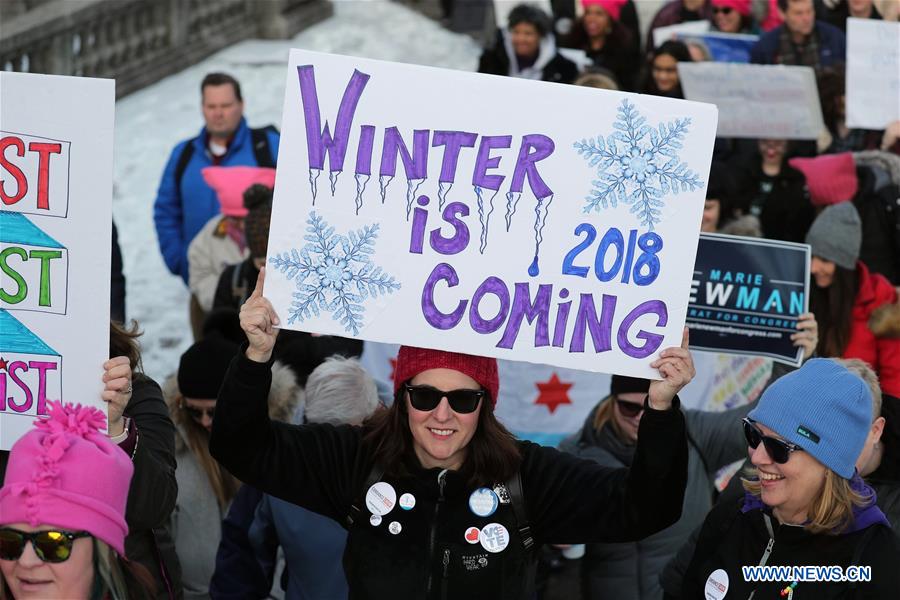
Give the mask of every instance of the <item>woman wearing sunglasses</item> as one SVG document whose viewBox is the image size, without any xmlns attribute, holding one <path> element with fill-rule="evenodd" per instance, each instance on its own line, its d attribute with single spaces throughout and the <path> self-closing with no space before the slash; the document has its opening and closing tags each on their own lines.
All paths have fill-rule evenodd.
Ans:
<svg viewBox="0 0 900 600">
<path fill-rule="evenodd" d="M 124 542 L 128 529 L 124 514 L 133 468 L 130 457 L 113 443 L 99 428 L 105 425 L 106 417 L 97 409 L 50 402 L 48 419 L 36 419 L 34 428 L 16 442 L 11 451 L 3 487 L 0 491 L 0 570 L 3 579 L 0 598 L 29 599 L 117 600 L 150 598 L 154 586 L 152 576 L 145 568 L 124 558 Z"/>
<path fill-rule="evenodd" d="M 266 492 L 334 519 L 349 529 L 343 564 L 352 598 L 489 598 L 493 600 L 530 598 L 534 580 L 534 549 L 542 542 L 568 543 L 638 539 L 670 525 L 680 514 L 685 482 L 686 446 L 683 418 L 675 395 L 695 374 L 685 338 L 682 347 L 666 349 L 653 365 L 664 379 L 653 382 L 644 403 L 640 440 L 631 469 L 610 469 L 514 438 L 493 415 L 500 387 L 496 359 L 402 346 L 394 370 L 395 402 L 359 427 L 316 425 L 294 426 L 271 421 L 265 411 L 271 353 L 276 339 L 278 320 L 269 301 L 262 296 L 264 269 L 254 292 L 241 311 L 241 324 L 250 342 L 233 361 L 220 392 L 210 445 L 212 455 L 241 479 Z"/>
<path fill-rule="evenodd" d="M 715 30 L 722 33 L 735 34 L 758 34 L 759 30 L 751 11 L 751 0 L 711 0 L 711 9 L 712 15 L 710 19 Z"/>
<path fill-rule="evenodd" d="M 237 344 L 225 339 L 219 331 L 214 329 L 206 332 L 205 338 L 194 344 L 181 356 L 177 373 L 164 385 L 164 394 L 177 430 L 175 447 L 176 451 L 178 494 L 170 525 L 181 567 L 185 599 L 208 598 L 209 584 L 215 570 L 216 553 L 221 539 L 221 524 L 242 482 L 212 458 L 208 449 L 210 432 L 216 417 L 216 397 L 228 367 L 238 348 Z M 290 368 L 278 364 L 272 368 L 274 381 L 271 396 L 271 414 L 273 419 L 289 421 L 302 393 Z"/>
<path fill-rule="evenodd" d="M 813 358 L 797 371 L 780 378 L 765 391 L 758 405 L 742 422 L 752 466 L 743 482 L 745 493 L 739 504 L 721 501 L 710 513 L 703 526 L 684 583 L 682 598 L 789 598 L 868 598 L 900 598 L 900 541 L 876 504 L 874 491 L 861 478 L 855 467 L 871 431 L 873 405 L 872 392 L 862 378 L 834 360 Z M 768 581 L 753 581 L 745 578 L 742 566 L 840 566 L 849 577 L 856 577 L 847 567 L 870 567 L 871 581 L 812 581 L 795 571 Z M 841 572 L 829 571 L 830 576 L 840 577 Z"/>
</svg>

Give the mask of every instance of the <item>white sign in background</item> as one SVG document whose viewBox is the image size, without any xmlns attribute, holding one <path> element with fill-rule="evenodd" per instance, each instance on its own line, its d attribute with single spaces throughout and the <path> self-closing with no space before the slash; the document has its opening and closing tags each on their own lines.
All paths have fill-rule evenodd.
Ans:
<svg viewBox="0 0 900 600">
<path fill-rule="evenodd" d="M 57 400 L 94 406 L 106 412 L 102 397 L 102 363 L 107 359 L 109 344 L 109 284 L 115 83 L 109 80 L 2 72 L 0 78 L 0 184 L 4 201 L 0 205 L 0 396 L 0 450 L 6 450 L 31 427 L 36 416 L 44 411 L 48 400 Z"/>
<path fill-rule="evenodd" d="M 762 65 L 716 62 L 685 63 L 681 61 L 678 66 L 680 80 L 686 98 L 693 101 L 713 103 L 719 108 L 718 137 L 734 138 L 817 139 L 824 127 L 814 71 L 810 67 L 775 65 Z"/>
<path fill-rule="evenodd" d="M 649 364 L 663 347 L 680 345 L 715 130 L 716 112 L 712 106 L 669 99 L 336 56 L 293 50 L 290 55 L 265 289 L 284 327 L 389 343 L 402 343 L 594 371 L 656 377 Z"/>
<path fill-rule="evenodd" d="M 847 22 L 846 123 L 848 127 L 879 130 L 900 119 L 900 23 L 865 19 L 850 18 Z"/>
</svg>

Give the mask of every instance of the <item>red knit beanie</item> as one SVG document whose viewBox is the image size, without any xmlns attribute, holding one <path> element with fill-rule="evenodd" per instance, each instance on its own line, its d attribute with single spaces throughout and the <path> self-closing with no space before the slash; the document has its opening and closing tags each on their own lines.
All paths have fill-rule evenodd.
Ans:
<svg viewBox="0 0 900 600">
<path fill-rule="evenodd" d="M 853 199 L 858 190 L 858 180 L 855 163 L 851 152 L 821 155 L 813 158 L 794 158 L 789 160 L 788 164 L 804 174 L 812 203 L 817 206 L 828 206 Z"/>
<path fill-rule="evenodd" d="M 470 377 L 480 384 L 490 395 L 492 407 L 496 406 L 499 390 L 499 379 L 496 359 L 438 350 L 405 346 L 401 346 L 398 354 L 394 371 L 394 390 L 395 394 L 403 384 L 422 372 L 432 369 L 444 368 L 458 371 Z"/>
</svg>

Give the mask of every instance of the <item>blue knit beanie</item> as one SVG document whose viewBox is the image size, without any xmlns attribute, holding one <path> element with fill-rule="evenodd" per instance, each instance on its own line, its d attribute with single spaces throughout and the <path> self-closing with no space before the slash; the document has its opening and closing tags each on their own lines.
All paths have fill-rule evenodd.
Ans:
<svg viewBox="0 0 900 600">
<path fill-rule="evenodd" d="M 852 479 L 856 461 L 863 448 L 872 420 L 872 397 L 868 385 L 859 377 L 833 360 L 825 359 L 812 359 L 797 370 L 780 378 L 765 390 L 756 408 L 747 417 L 766 426 L 785 439 L 799 446 L 827 467 L 845 479 Z"/>
</svg>

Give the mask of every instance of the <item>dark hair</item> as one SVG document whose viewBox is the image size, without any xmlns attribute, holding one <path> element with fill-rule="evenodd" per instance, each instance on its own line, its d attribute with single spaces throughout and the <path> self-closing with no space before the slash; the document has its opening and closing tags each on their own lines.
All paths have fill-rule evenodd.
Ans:
<svg viewBox="0 0 900 600">
<path fill-rule="evenodd" d="M 852 321 L 852 311 L 857 293 L 858 283 L 858 274 L 856 269 L 847 269 L 835 264 L 835 272 L 832 284 L 827 288 L 819 288 L 813 280 L 810 290 L 810 309 L 814 314 L 819 325 L 820 338 L 816 351 L 820 357 L 842 357 L 850 338 Z"/>
<path fill-rule="evenodd" d="M 830 132 L 834 133 L 837 122 L 843 116 L 840 99 L 846 95 L 845 65 L 839 64 L 834 66 L 823 68 L 817 75 L 817 84 L 824 123 Z"/>
<path fill-rule="evenodd" d="M 718 161 L 713 161 L 710 171 L 707 185 L 706 200 L 718 200 L 720 204 L 720 213 L 718 226 L 724 225 L 735 217 L 735 212 L 739 207 L 736 177 L 734 170 L 725 163 Z"/>
<path fill-rule="evenodd" d="M 140 350 L 137 340 L 143 333 L 139 329 L 136 321 L 132 321 L 130 328 L 126 328 L 124 324 L 112 320 L 110 321 L 109 344 L 109 357 L 125 356 L 128 357 L 131 369 L 135 373 L 142 372 L 142 364 Z"/>
<path fill-rule="evenodd" d="M 243 101 L 239 82 L 233 77 L 225 73 L 217 72 L 206 74 L 201 83 L 201 97 L 206 87 L 211 86 L 230 85 L 233 87 L 236 99 L 241 103 Z"/>
<path fill-rule="evenodd" d="M 667 55 L 673 58 L 678 62 L 692 62 L 690 52 L 686 44 L 678 40 L 668 40 L 654 50 L 650 58 L 645 67 L 645 82 L 643 88 L 645 93 L 653 95 L 667 96 L 683 98 L 683 94 L 681 86 L 680 79 L 675 89 L 670 92 L 666 93 L 661 92 L 657 86 L 652 72 L 655 59 L 663 55 Z"/>
<path fill-rule="evenodd" d="M 607 36 L 604 44 L 604 48 L 627 50 L 630 46 L 632 41 L 632 36 L 628 29 L 624 27 L 621 23 L 610 18 L 611 24 L 611 31 Z M 565 42 L 565 46 L 584 50 L 589 47 L 589 39 L 582 22 L 584 18 L 582 15 L 577 21 L 568 36 Z"/>
<path fill-rule="evenodd" d="M 777 4 L 779 9 L 783 12 L 787 11 L 789 5 L 793 2 L 797 2 L 802 0 L 777 0 Z M 814 3 L 813 0 L 808 0 L 809 2 Z"/>
<path fill-rule="evenodd" d="M 467 456 L 459 472 L 471 487 L 489 486 L 509 480 L 519 468 L 522 458 L 515 437 L 497 420 L 491 407 L 490 397 L 486 395 L 483 400 L 476 429 L 467 447 Z M 401 477 L 409 474 L 409 466 L 417 464 L 406 408 L 406 394 L 402 387 L 395 395 L 394 402 L 390 407 L 378 410 L 363 424 L 363 445 L 381 467 L 390 475 Z"/>
<path fill-rule="evenodd" d="M 273 189 L 263 184 L 256 183 L 247 188 L 243 193 L 243 205 L 249 210 L 253 210 L 258 207 L 263 207 L 267 205 L 271 205 L 273 196 Z"/>
<path fill-rule="evenodd" d="M 551 31 L 552 25 L 551 17 L 538 7 L 527 4 L 519 4 L 512 9 L 508 16 L 508 27 L 510 30 L 520 23 L 528 23 L 535 27 L 541 37 L 545 36 Z"/>
</svg>

